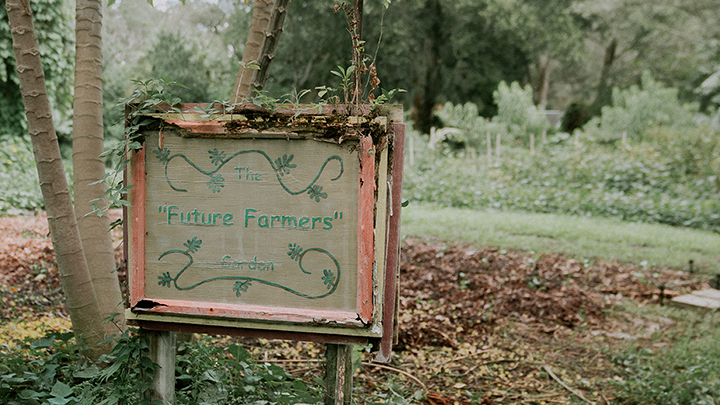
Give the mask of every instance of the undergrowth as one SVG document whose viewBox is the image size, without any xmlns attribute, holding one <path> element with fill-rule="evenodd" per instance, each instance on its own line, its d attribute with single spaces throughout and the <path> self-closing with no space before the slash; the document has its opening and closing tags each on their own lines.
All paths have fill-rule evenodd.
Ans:
<svg viewBox="0 0 720 405">
<path fill-rule="evenodd" d="M 714 313 L 706 315 L 693 313 L 683 310 L 675 310 L 676 327 L 663 333 L 670 339 L 669 343 L 658 343 L 651 346 L 636 344 L 625 350 L 612 356 L 612 360 L 625 377 L 617 382 L 620 389 L 620 403 L 644 405 L 657 404 L 702 405 L 717 404 L 720 397 L 720 347 L 716 344 L 720 336 L 720 332 L 717 328 L 718 315 Z"/>
<path fill-rule="evenodd" d="M 21 210 L 38 211 L 44 207 L 32 150 L 29 139 L 20 137 L 0 140 L 0 213 L 14 209 Z"/>
<path fill-rule="evenodd" d="M 506 148 L 500 158 L 470 158 L 470 154 L 449 151 L 416 153 L 415 164 L 406 169 L 404 180 L 404 198 L 411 201 L 424 202 L 453 207 L 487 208 L 545 213 L 557 213 L 585 216 L 616 217 L 626 220 L 665 224 L 720 232 L 720 193 L 714 168 L 707 167 L 706 160 L 697 160 L 685 144 L 668 151 L 672 145 L 665 143 L 660 146 L 642 144 L 621 148 L 586 142 L 576 145 L 555 138 L 557 144 L 549 144 L 533 153 L 523 148 Z M 698 153 L 704 150 L 717 150 L 716 146 L 698 142 Z"/>
<path fill-rule="evenodd" d="M 100 359 L 98 364 L 88 363 L 82 358 L 72 333 L 51 332 L 39 339 L 26 338 L 20 346 L 12 348 L 4 343 L 0 349 L 0 403 L 11 405 L 83 405 L 87 404 L 152 405 L 160 402 L 150 400 L 146 395 L 157 367 L 148 357 L 148 343 L 144 336 L 127 332 L 118 338 L 113 351 Z M 176 366 L 176 404 L 191 405 L 216 404 L 310 404 L 322 402 L 324 380 L 316 377 L 316 381 L 306 382 L 295 378 L 279 366 L 255 361 L 245 348 L 236 344 L 216 345 L 207 337 L 179 345 Z"/>
</svg>

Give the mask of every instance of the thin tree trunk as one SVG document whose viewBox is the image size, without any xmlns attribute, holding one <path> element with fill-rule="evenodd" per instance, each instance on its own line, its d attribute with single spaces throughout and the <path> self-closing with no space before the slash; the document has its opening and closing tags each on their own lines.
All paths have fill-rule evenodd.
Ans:
<svg viewBox="0 0 720 405">
<path fill-rule="evenodd" d="M 549 92 L 549 79 L 551 67 L 551 57 L 544 55 L 539 57 L 537 61 L 538 79 L 539 81 L 537 89 L 537 100 L 536 104 L 539 110 L 544 110 L 546 109 Z"/>
<path fill-rule="evenodd" d="M 617 53 L 617 47 L 618 43 L 616 39 L 613 39 L 606 49 L 599 83 L 596 97 L 591 108 L 591 112 L 595 115 L 600 114 L 602 106 L 609 105 L 612 101 L 612 88 L 609 77 L 611 69 L 616 59 Z"/>
<path fill-rule="evenodd" d="M 260 55 L 260 49 L 265 38 L 265 32 L 269 24 L 273 4 L 271 0 L 256 0 L 253 9 L 251 24 L 242 59 L 244 66 L 240 67 L 236 80 L 231 100 L 232 104 L 240 102 L 249 95 L 251 85 L 255 70 L 249 68 L 246 66 L 252 62 L 258 62 Z"/>
<path fill-rule="evenodd" d="M 285 17 L 290 0 L 276 0 L 276 3 L 272 10 L 269 22 L 267 24 L 263 42 L 259 52 L 258 61 L 260 69 L 255 71 L 250 90 L 261 90 L 265 85 L 269 77 L 269 68 L 275 56 L 275 52 L 277 48 L 280 36 L 282 34 Z"/>
<path fill-rule="evenodd" d="M 418 70 L 414 79 L 415 93 L 413 100 L 413 110 L 411 114 L 414 121 L 416 129 L 423 133 L 429 133 L 434 117 L 433 110 L 436 99 L 443 85 L 442 75 L 440 71 L 441 48 L 446 44 L 443 30 L 444 18 L 442 7 L 439 0 L 426 0 L 423 15 L 422 13 L 423 25 L 426 27 L 424 37 L 420 39 L 420 49 L 416 52 L 417 58 L 416 65 Z"/>
<path fill-rule="evenodd" d="M 75 209 L 80 234 L 87 263 L 98 299 L 103 319 L 114 316 L 114 322 L 107 322 L 105 326 L 108 336 L 122 333 L 125 327 L 123 301 L 115 266 L 114 254 L 110 232 L 110 220 L 107 214 L 100 216 L 93 213 L 92 205 L 97 204 L 101 207 L 105 205 L 102 201 L 91 201 L 102 196 L 107 188 L 101 180 L 105 172 L 104 160 L 99 157 L 103 150 L 102 83 L 102 60 L 101 39 L 102 5 L 100 0 L 76 0 L 76 59 L 73 125 L 73 158 Z"/>
<path fill-rule="evenodd" d="M 98 346 L 105 336 L 103 321 L 88 270 L 60 154 L 58 142 L 53 123 L 31 12 L 28 0 L 6 0 L 6 7 L 16 60 L 20 87 L 26 114 L 38 172 L 39 181 L 46 208 L 50 230 L 62 284 L 75 335 L 79 341 L 87 346 L 87 356 L 94 360 L 108 349 L 108 345 Z"/>
</svg>

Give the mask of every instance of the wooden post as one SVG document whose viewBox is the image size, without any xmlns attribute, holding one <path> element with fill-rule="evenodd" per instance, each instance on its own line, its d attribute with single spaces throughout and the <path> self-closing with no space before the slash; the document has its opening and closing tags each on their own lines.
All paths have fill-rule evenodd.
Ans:
<svg viewBox="0 0 720 405">
<path fill-rule="evenodd" d="M 535 137 L 534 133 L 530 133 L 530 153 L 533 154 L 535 153 Z"/>
<path fill-rule="evenodd" d="M 350 344 L 327 344 L 327 351 L 326 358 L 327 362 L 326 375 L 326 393 L 324 405 L 350 405 L 352 396 L 353 376 L 353 346 Z"/>
<path fill-rule="evenodd" d="M 488 163 L 490 163 L 492 158 L 492 141 L 490 131 L 487 131 L 486 134 L 487 154 L 488 159 Z"/>
<path fill-rule="evenodd" d="M 544 144 L 542 145 L 547 144 L 547 130 L 543 129 L 542 132 L 542 142 Z"/>
<path fill-rule="evenodd" d="M 622 136 L 622 144 L 625 145 L 627 144 L 627 131 L 623 131 Z"/>
<path fill-rule="evenodd" d="M 499 157 L 501 156 L 501 133 L 498 133 L 496 137 L 496 156 Z"/>
<path fill-rule="evenodd" d="M 147 336 L 151 361 L 159 365 L 159 369 L 155 370 L 149 396 L 153 400 L 158 400 L 162 401 L 163 405 L 173 405 L 175 402 L 175 372 L 176 350 L 176 332 L 154 331 L 145 330 L 141 328 L 140 331 Z"/>
</svg>

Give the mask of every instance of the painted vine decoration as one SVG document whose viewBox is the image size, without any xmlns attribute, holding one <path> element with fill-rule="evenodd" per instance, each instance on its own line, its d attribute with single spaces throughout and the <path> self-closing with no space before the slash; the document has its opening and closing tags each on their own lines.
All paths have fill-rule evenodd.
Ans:
<svg viewBox="0 0 720 405">
<path fill-rule="evenodd" d="M 219 193 L 225 186 L 225 179 L 218 171 L 227 163 L 236 157 L 245 154 L 256 153 L 262 155 L 271 166 L 279 183 L 285 191 L 292 195 L 307 193 L 309 197 L 319 203 L 322 199 L 326 199 L 328 195 L 321 186 L 316 183 L 330 161 L 338 161 L 340 165 L 338 175 L 330 181 L 337 181 L 344 174 L 344 166 L 342 157 L 335 155 L 329 156 L 323 163 L 314 179 L 304 188 L 300 190 L 291 190 L 284 182 L 283 177 L 298 166 L 292 162 L 295 154 L 284 154 L 274 160 L 263 150 L 254 149 L 239 151 L 231 155 L 216 148 L 208 151 L 210 161 L 216 167 L 211 170 L 204 170 L 182 153 L 171 154 L 170 148 L 163 147 L 153 150 L 159 162 L 164 165 L 166 182 L 174 190 L 180 192 L 187 192 L 187 190 L 175 186 L 169 176 L 168 171 L 168 165 L 175 158 L 183 159 L 196 170 L 200 173 L 209 177 L 206 184 L 212 193 Z"/>
<path fill-rule="evenodd" d="M 226 280 L 235 282 L 232 288 L 238 298 L 247 292 L 254 282 L 281 289 L 303 298 L 310 299 L 317 299 L 329 296 L 335 292 L 341 277 L 341 270 L 339 262 L 330 252 L 321 248 L 311 248 L 305 249 L 294 243 L 289 244 L 287 254 L 292 261 L 296 262 L 303 273 L 309 275 L 314 274 L 303 266 L 303 258 L 310 252 L 317 252 L 325 255 L 332 260 L 335 269 L 323 269 L 319 281 L 328 290 L 320 294 L 314 295 L 305 293 L 284 285 L 256 277 L 244 276 L 222 276 L 209 278 L 187 286 L 183 286 L 177 282 L 181 277 L 194 263 L 193 254 L 197 253 L 201 246 L 202 240 L 194 237 L 183 244 L 186 249 L 172 249 L 164 252 L 158 257 L 158 261 L 171 254 L 181 254 L 188 258 L 187 264 L 174 276 L 169 272 L 163 272 L 158 278 L 158 286 L 174 287 L 178 290 L 190 290 L 207 283 Z M 230 255 L 225 255 L 222 263 L 233 269 L 236 262 L 239 267 L 245 264 L 252 264 L 269 267 L 268 263 L 274 267 L 271 262 L 258 261 L 256 256 L 253 261 L 244 261 L 224 262 Z"/>
</svg>

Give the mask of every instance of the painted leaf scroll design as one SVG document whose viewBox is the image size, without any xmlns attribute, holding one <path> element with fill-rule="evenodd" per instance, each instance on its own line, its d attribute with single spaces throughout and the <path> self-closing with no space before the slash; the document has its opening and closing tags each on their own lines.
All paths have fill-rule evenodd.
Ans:
<svg viewBox="0 0 720 405">
<path fill-rule="evenodd" d="M 235 292 L 237 297 L 241 297 L 242 293 L 247 292 L 249 288 L 252 284 L 250 280 L 239 280 L 234 283 L 233 289 Z"/>
<path fill-rule="evenodd" d="M 318 185 L 316 185 L 307 191 L 310 197 L 310 199 L 315 199 L 316 202 L 320 202 L 320 199 L 323 198 L 323 199 L 327 198 L 328 194 L 324 192 L 322 192 L 323 187 Z"/>
<path fill-rule="evenodd" d="M 206 184 L 210 190 L 214 193 L 219 193 L 224 186 L 224 181 L 225 181 L 224 177 L 220 174 L 210 175 L 210 179 Z"/>
<path fill-rule="evenodd" d="M 294 158 L 294 154 L 286 155 L 288 154 L 283 154 L 283 156 L 276 159 L 275 162 L 276 171 L 282 176 L 289 174 L 292 168 L 296 168 L 297 166 L 296 164 L 290 163 Z"/>
<path fill-rule="evenodd" d="M 254 282 L 283 290 L 306 299 L 319 299 L 333 294 L 337 288 L 341 278 L 341 269 L 338 260 L 327 250 L 320 248 L 312 248 L 304 249 L 299 245 L 295 243 L 288 244 L 288 255 L 293 263 L 297 264 L 303 274 L 310 275 L 315 274 L 303 266 L 303 258 L 309 253 L 317 253 L 325 255 L 331 260 L 335 267 L 334 271 L 330 269 L 323 269 L 322 274 L 318 273 L 317 283 L 325 287 L 327 291 L 319 294 L 311 294 L 299 291 L 289 286 L 257 277 L 235 275 L 212 277 L 186 286 L 179 282 L 181 277 L 194 263 L 193 255 L 199 251 L 202 243 L 201 239 L 194 237 L 184 243 L 185 249 L 173 249 L 165 251 L 158 257 L 158 261 L 172 254 L 179 254 L 188 258 L 187 262 L 174 277 L 170 272 L 165 272 L 158 276 L 158 285 L 174 288 L 183 291 L 191 290 L 207 283 L 229 281 L 234 281 L 232 288 L 236 296 L 240 297 L 247 292 Z M 254 257 L 255 263 L 261 263 Z M 225 258 L 230 258 L 226 254 L 223 263 Z"/>
<path fill-rule="evenodd" d="M 298 195 L 306 193 L 318 203 L 323 199 L 329 198 L 327 192 L 323 192 L 323 186 L 316 184 L 329 163 L 335 161 L 339 163 L 338 174 L 329 181 L 335 181 L 342 177 L 344 170 L 343 158 L 338 155 L 331 155 L 325 159 L 317 173 L 307 186 L 299 190 L 293 190 L 284 183 L 284 176 L 291 173 L 291 169 L 297 168 L 297 164 L 293 163 L 294 154 L 284 154 L 273 160 L 264 150 L 256 149 L 241 150 L 229 155 L 225 151 L 215 148 L 208 151 L 210 161 L 214 168 L 209 170 L 205 170 L 182 153 L 171 154 L 170 148 L 164 147 L 153 150 L 158 161 L 164 166 L 165 178 L 166 182 L 172 190 L 179 192 L 187 192 L 188 190 L 175 186 L 167 168 L 173 159 L 181 159 L 201 174 L 208 177 L 206 184 L 212 193 L 220 193 L 225 186 L 225 178 L 218 172 L 228 163 L 239 156 L 249 154 L 260 154 L 270 166 L 280 186 L 290 195 Z M 236 167 L 240 176 L 242 167 Z"/>
<path fill-rule="evenodd" d="M 208 152 L 210 156 L 209 157 L 213 165 L 217 166 L 224 162 L 225 156 L 226 158 L 226 154 L 224 151 L 220 151 L 216 148 L 212 149 L 214 150 L 209 150 Z"/>
</svg>

